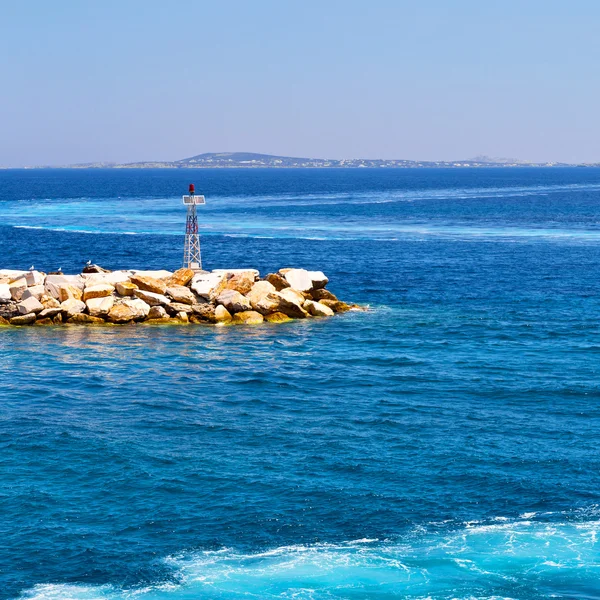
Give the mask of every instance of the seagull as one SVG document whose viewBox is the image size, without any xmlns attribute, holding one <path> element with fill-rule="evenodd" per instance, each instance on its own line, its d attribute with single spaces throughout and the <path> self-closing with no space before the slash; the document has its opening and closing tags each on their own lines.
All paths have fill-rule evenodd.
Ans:
<svg viewBox="0 0 600 600">
<path fill-rule="evenodd" d="M 34 265 L 32 265 L 29 269 L 29 271 L 33 271 L 35 270 Z"/>
<path fill-rule="evenodd" d="M 60 272 L 62 272 L 62 267 L 58 267 L 57 271 Z"/>
<path fill-rule="evenodd" d="M 93 261 L 89 260 L 86 262 L 86 266 L 91 266 L 92 262 Z"/>
</svg>

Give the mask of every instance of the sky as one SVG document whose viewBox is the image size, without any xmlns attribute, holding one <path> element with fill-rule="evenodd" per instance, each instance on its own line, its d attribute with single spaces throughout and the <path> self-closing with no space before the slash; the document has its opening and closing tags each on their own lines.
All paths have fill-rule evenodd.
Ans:
<svg viewBox="0 0 600 600">
<path fill-rule="evenodd" d="M 51 165 L 104 161 L 174 160 L 205 152 L 256 152 L 298 157 L 457 160 L 481 154 L 538 161 L 600 162 L 600 34 L 600 3 L 596 0 L 369 0 L 229 0 L 222 2 L 195 0 L 104 0 L 95 3 L 76 0 L 0 0 L 0 166 Z"/>
</svg>

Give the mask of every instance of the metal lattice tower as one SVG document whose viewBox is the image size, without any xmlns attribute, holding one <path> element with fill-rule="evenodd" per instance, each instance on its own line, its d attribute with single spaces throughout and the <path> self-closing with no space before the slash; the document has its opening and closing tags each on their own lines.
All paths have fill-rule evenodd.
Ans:
<svg viewBox="0 0 600 600">
<path fill-rule="evenodd" d="M 187 206 L 186 232 L 185 237 L 183 266 L 195 270 L 202 270 L 202 266 L 200 244 L 200 239 L 198 231 L 197 206 L 205 204 L 205 199 L 203 195 L 195 195 L 195 188 L 194 184 L 190 184 L 189 189 L 189 195 L 183 196 L 183 204 Z"/>
</svg>

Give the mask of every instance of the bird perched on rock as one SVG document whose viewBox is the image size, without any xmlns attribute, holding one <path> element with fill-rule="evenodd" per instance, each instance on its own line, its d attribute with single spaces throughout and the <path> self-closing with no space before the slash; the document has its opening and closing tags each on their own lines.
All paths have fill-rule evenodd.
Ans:
<svg viewBox="0 0 600 600">
<path fill-rule="evenodd" d="M 35 270 L 34 265 L 31 265 L 29 269 L 29 271 L 33 271 Z"/>
</svg>

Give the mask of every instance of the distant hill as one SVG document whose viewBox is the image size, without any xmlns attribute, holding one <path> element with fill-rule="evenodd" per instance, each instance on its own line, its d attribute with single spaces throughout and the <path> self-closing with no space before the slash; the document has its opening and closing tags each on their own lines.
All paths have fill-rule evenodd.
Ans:
<svg viewBox="0 0 600 600">
<path fill-rule="evenodd" d="M 152 161 L 118 164 L 105 162 L 68 165 L 64 168 L 117 168 L 121 169 L 146 168 L 166 168 L 170 169 L 185 168 L 418 168 L 509 167 L 552 167 L 575 166 L 557 162 L 535 163 L 507 158 L 492 158 L 484 155 L 469 159 L 453 161 L 418 161 L 402 159 L 333 159 L 292 157 L 245 152 L 223 152 L 219 153 L 205 153 L 174 161 Z M 596 164 L 583 166 L 600 166 Z"/>
</svg>

